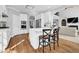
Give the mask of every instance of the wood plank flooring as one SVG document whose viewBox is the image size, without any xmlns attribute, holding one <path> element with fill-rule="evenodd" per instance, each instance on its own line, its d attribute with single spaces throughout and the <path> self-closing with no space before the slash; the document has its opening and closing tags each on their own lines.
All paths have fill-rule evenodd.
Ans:
<svg viewBox="0 0 79 59">
<path fill-rule="evenodd" d="M 56 49 L 54 51 L 53 46 L 51 43 L 52 50 L 50 52 L 49 47 L 45 47 L 45 53 L 79 53 L 79 44 L 66 40 L 60 38 L 59 45 L 60 43 L 60 45 L 58 48 L 56 44 Z M 38 49 L 37 52 L 40 53 L 42 52 L 42 48 L 40 48 L 40 52 Z"/>
<path fill-rule="evenodd" d="M 10 48 L 10 47 L 19 41 L 23 39 L 25 39 L 25 42 L 22 44 L 21 44 L 17 47 L 13 49 L 11 53 L 13 52 L 16 53 L 42 53 L 42 48 L 38 49 L 33 49 L 33 48 L 30 43 L 29 41 L 29 37 L 28 39 L 29 35 L 28 34 L 24 34 L 22 35 L 14 36 L 16 37 L 11 40 L 10 41 L 6 49 Z M 59 46 L 58 48 L 56 44 L 56 49 L 54 51 L 53 46 L 51 43 L 52 50 L 50 51 L 48 46 L 46 47 L 45 48 L 45 53 L 79 53 L 79 44 L 66 40 L 60 38 L 59 41 Z M 8 51 L 8 53 L 9 53 L 9 52 Z"/>
<path fill-rule="evenodd" d="M 32 52 L 30 53 L 34 52 L 34 50 L 29 41 L 29 34 L 27 33 L 23 34 L 20 34 L 15 36 L 11 38 L 9 42 L 7 47 L 5 48 L 5 52 L 11 53 L 10 52 L 23 53 L 27 53 L 25 52 L 29 53 Z M 24 42 L 20 44 L 16 47 L 14 49 L 10 50 L 9 49 L 16 44 L 22 40 L 26 40 Z"/>
</svg>

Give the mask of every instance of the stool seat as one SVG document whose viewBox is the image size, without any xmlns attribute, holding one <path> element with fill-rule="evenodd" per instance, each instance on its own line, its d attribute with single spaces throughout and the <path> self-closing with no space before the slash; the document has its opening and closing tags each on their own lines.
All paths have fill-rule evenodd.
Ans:
<svg viewBox="0 0 79 59">
<path fill-rule="evenodd" d="M 43 38 L 44 39 L 48 39 L 50 37 L 47 35 L 40 35 L 39 38 L 42 39 Z"/>
</svg>

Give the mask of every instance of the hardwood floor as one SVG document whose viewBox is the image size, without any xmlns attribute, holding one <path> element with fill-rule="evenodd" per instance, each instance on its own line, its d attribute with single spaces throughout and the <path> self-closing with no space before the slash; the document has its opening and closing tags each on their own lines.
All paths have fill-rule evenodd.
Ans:
<svg viewBox="0 0 79 59">
<path fill-rule="evenodd" d="M 79 53 L 79 44 L 66 40 L 60 38 L 59 45 L 60 43 L 60 45 L 58 48 L 56 44 L 56 49 L 54 51 L 53 46 L 51 43 L 52 50 L 50 51 L 48 46 L 46 47 L 45 48 L 45 53 Z M 42 52 L 42 48 L 40 48 L 40 52 L 39 51 L 39 50 L 36 51 L 39 53 L 41 53 Z"/>
<path fill-rule="evenodd" d="M 27 34 L 21 34 L 23 35 L 14 36 L 16 37 L 12 38 L 11 39 L 6 49 L 6 50 L 15 44 L 19 41 L 23 39 L 25 39 L 25 42 L 24 42 L 18 46 L 16 47 L 12 50 L 11 49 L 11 54 L 12 52 L 21 53 L 42 53 L 42 48 L 38 49 L 35 50 L 31 45 L 29 41 L 29 37 L 28 39 L 29 35 Z M 52 50 L 50 51 L 48 46 L 46 47 L 45 48 L 45 53 L 79 53 L 79 44 L 66 40 L 60 38 L 59 41 L 59 46 L 58 48 L 56 44 L 56 49 L 54 51 L 53 46 L 51 43 Z M 8 53 L 9 53 L 9 52 L 8 51 Z"/>
<path fill-rule="evenodd" d="M 5 49 L 5 52 L 11 53 L 10 52 L 23 53 L 24 53 L 28 52 L 26 53 L 31 52 L 31 53 L 35 51 L 34 50 L 29 41 L 29 35 L 30 34 L 27 33 L 23 34 L 17 35 L 11 38 L 8 45 Z M 16 48 L 10 49 L 10 48 L 15 45 L 22 40 L 26 40 L 24 42 L 15 47 Z"/>
</svg>

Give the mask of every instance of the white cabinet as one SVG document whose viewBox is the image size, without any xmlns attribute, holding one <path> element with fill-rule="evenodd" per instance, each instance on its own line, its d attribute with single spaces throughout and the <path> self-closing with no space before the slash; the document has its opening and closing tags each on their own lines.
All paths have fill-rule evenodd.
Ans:
<svg viewBox="0 0 79 59">
<path fill-rule="evenodd" d="M 7 10 L 5 5 L 0 5 L 0 21 L 7 21 L 7 17 L 5 16 L 8 16 Z"/>
<path fill-rule="evenodd" d="M 3 49 L 2 46 L 2 42 L 3 44 L 2 39 L 2 32 L 0 32 L 0 51 L 1 53 Z"/>
<path fill-rule="evenodd" d="M 50 11 L 48 12 L 42 13 L 39 15 L 35 17 L 41 19 L 41 27 L 50 27 L 52 25 L 53 21 L 53 17 L 51 12 Z"/>
<path fill-rule="evenodd" d="M 5 51 L 5 47 L 6 48 L 8 43 L 7 36 L 7 29 L 0 29 L 0 52 L 1 52 Z"/>
<path fill-rule="evenodd" d="M 42 13 L 38 15 L 34 18 L 36 18 L 37 21 L 37 19 L 41 19 L 41 27 L 53 27 L 51 26 L 55 24 L 53 23 L 57 21 L 57 24 L 59 24 L 59 23 L 58 19 L 59 21 L 59 17 L 55 15 L 50 11 L 48 11 L 43 13 Z"/>
<path fill-rule="evenodd" d="M 0 5 L 0 27 L 7 27 L 8 25 L 7 21 L 8 23 L 8 16 L 7 12 L 6 7 L 5 5 Z"/>
<path fill-rule="evenodd" d="M 0 54 L 2 52 L 3 48 L 2 47 L 2 43 L 0 43 Z"/>
</svg>

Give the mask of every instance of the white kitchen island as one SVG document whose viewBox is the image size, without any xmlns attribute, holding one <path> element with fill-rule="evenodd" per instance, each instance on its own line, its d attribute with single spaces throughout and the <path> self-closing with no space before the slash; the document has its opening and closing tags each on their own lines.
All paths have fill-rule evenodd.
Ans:
<svg viewBox="0 0 79 59">
<path fill-rule="evenodd" d="M 42 30 L 45 29 L 50 29 L 48 28 L 32 28 L 34 29 L 30 29 L 29 33 L 30 41 L 31 44 L 34 49 L 37 49 L 39 45 L 39 36 L 42 35 L 43 35 L 43 34 Z"/>
</svg>

